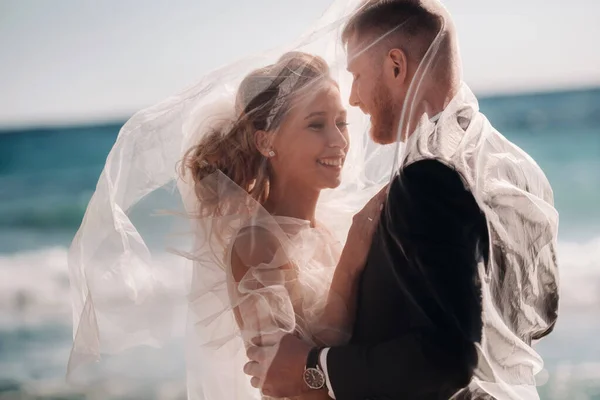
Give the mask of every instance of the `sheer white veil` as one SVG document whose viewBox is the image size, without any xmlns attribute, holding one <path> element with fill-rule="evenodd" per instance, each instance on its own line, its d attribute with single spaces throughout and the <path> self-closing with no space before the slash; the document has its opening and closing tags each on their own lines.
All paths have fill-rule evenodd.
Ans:
<svg viewBox="0 0 600 400">
<path fill-rule="evenodd" d="M 195 86 L 135 114 L 121 129 L 68 254 L 73 307 L 74 344 L 68 368 L 71 373 L 87 362 L 101 360 L 103 354 L 116 354 L 141 345 L 159 347 L 176 337 L 186 337 L 188 364 L 188 398 L 260 398 L 259 392 L 251 390 L 239 363 L 241 341 L 234 343 L 209 326 L 228 324 L 220 333 L 235 327 L 230 316 L 223 320 L 218 310 L 231 310 L 231 304 L 222 304 L 227 299 L 226 274 L 221 265 L 227 245 L 211 253 L 202 243 L 211 242 L 214 219 L 199 228 L 197 218 L 188 218 L 200 208 L 194 184 L 180 175 L 181 161 L 188 150 L 214 129 L 226 131 L 237 117 L 235 96 L 241 81 L 252 71 L 275 63 L 287 51 L 302 51 L 320 57 L 328 63 L 331 77 L 337 82 L 348 113 L 350 144 L 340 186 L 321 193 L 316 216 L 342 245 L 354 214 L 404 166 L 424 158 L 436 158 L 457 169 L 487 217 L 491 240 L 488 263 L 480 266 L 484 319 L 483 338 L 478 348 L 480 361 L 471 385 L 464 392 L 475 398 L 536 399 L 534 376 L 543 366 L 531 343 L 552 329 L 556 299 L 545 296 L 556 283 L 555 245 L 558 219 L 549 184 L 534 161 L 495 130 L 479 111 L 477 101 L 461 78 L 457 38 L 449 14 L 438 0 L 404 0 L 422 6 L 440 19 L 440 29 L 419 66 L 403 108 L 396 143 L 386 146 L 373 145 L 368 136 L 369 120 L 358 109 L 347 104 L 353 77 L 346 71 L 346 52 L 340 35 L 344 25 L 364 2 L 357 0 L 336 0 L 316 23 L 291 44 L 235 62 L 203 76 Z M 229 199 L 239 197 L 257 225 L 268 227 L 284 241 L 290 239 L 258 204 L 218 172 L 205 183 Z M 443 70 L 456 82 L 443 110 L 434 110 L 429 101 Z M 243 228 L 244 218 L 237 212 L 223 215 L 233 230 Z M 194 307 L 201 303 L 205 292 L 215 295 L 201 306 L 207 314 L 200 315 Z M 215 345 L 215 346 L 198 351 L 198 343 Z M 231 355 L 231 360 L 222 360 L 223 354 Z"/>
<path fill-rule="evenodd" d="M 346 157 L 341 186 L 321 192 L 317 209 L 317 219 L 339 243 L 343 243 L 354 214 L 388 181 L 395 149 L 372 145 L 367 136 L 368 120 L 359 110 L 348 105 L 351 76 L 346 71 L 346 54 L 339 36 L 343 24 L 358 5 L 358 1 L 335 1 L 316 23 L 297 40 L 283 47 L 248 57 L 209 73 L 188 89 L 136 114 L 123 126 L 109 155 L 81 225 L 70 248 L 69 263 L 73 309 L 73 328 L 74 342 L 68 367 L 69 378 L 74 381 L 90 362 L 102 365 L 107 357 L 141 346 L 161 347 L 178 338 L 185 338 L 188 369 L 189 398 L 255 398 L 259 392 L 252 389 L 241 371 L 241 341 L 227 336 L 236 333 L 227 291 L 223 256 L 234 229 L 239 229 L 245 218 L 251 216 L 255 224 L 269 227 L 282 241 L 286 239 L 278 227 L 282 221 L 270 218 L 255 200 L 219 171 L 202 181 L 202 186 L 217 190 L 218 195 L 248 207 L 244 212 L 228 212 L 216 219 L 201 218 L 211 212 L 204 209 L 202 216 L 193 180 L 181 174 L 182 161 L 188 150 L 213 131 L 226 131 L 239 116 L 236 93 L 241 82 L 251 72 L 276 63 L 285 52 L 297 51 L 320 57 L 328 63 L 330 77 L 338 83 L 344 105 L 347 109 L 351 145 Z M 217 243 L 211 229 L 218 223 L 227 225 L 225 240 Z M 302 237 L 302 245 L 315 242 L 315 238 Z M 326 289 L 328 279 L 324 275 L 320 288 Z M 230 365 L 223 365 L 223 359 L 231 357 Z M 235 386 L 235 379 L 244 381 Z"/>
</svg>

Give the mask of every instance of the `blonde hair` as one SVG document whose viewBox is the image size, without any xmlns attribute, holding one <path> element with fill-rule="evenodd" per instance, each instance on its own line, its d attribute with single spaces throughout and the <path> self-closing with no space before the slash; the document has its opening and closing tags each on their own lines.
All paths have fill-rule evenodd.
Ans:
<svg viewBox="0 0 600 400">
<path fill-rule="evenodd" d="M 269 191 L 269 169 L 267 160 L 256 146 L 255 133 L 260 130 L 269 132 L 278 129 L 299 91 L 303 90 L 324 79 L 330 79 L 328 65 L 322 58 L 301 52 L 291 52 L 283 55 L 276 63 L 254 71 L 245 77 L 239 86 L 236 97 L 236 114 L 239 118 L 225 131 L 213 130 L 204 135 L 201 141 L 189 150 L 183 158 L 183 175 L 189 172 L 192 176 L 196 195 L 202 207 L 215 211 L 221 200 L 210 185 L 203 185 L 200 181 L 219 170 L 261 204 L 266 201 Z"/>
</svg>

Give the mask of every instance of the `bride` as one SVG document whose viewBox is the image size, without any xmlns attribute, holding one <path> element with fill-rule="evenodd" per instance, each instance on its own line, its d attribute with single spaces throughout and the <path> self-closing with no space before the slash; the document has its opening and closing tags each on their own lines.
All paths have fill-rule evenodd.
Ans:
<svg viewBox="0 0 600 400">
<path fill-rule="evenodd" d="M 366 141 L 367 122 L 358 110 L 346 110 L 341 98 L 347 99 L 348 85 L 343 51 L 329 51 L 339 36 L 340 23 L 356 4 L 340 3 L 329 10 L 310 32 L 321 32 L 317 39 L 309 34 L 289 50 L 244 61 L 211 73 L 193 88 L 136 114 L 125 124 L 109 156 L 81 226 L 70 249 L 69 262 L 74 314 L 74 341 L 68 367 L 68 376 L 90 361 L 103 361 L 100 365 L 113 368 L 103 355 L 123 354 L 142 345 L 164 349 L 175 337 L 184 339 L 188 399 L 264 399 L 243 371 L 248 343 L 266 337 L 292 333 L 318 346 L 342 344 L 350 338 L 357 279 L 363 268 L 386 193 L 382 188 L 388 181 L 395 149 L 381 149 Z M 308 398 L 327 398 L 326 388 L 311 391 Z"/>
<path fill-rule="evenodd" d="M 377 223 L 385 190 L 376 196 L 355 216 L 343 249 L 327 226 L 319 222 L 315 215 L 320 192 L 340 185 L 341 173 L 349 147 L 346 116 L 337 83 L 331 78 L 327 64 L 319 57 L 300 52 L 286 53 L 275 63 L 252 72 L 242 81 L 235 99 L 235 120 L 210 131 L 186 154 L 183 175 L 193 179 L 194 192 L 198 200 L 197 223 L 204 230 L 210 225 L 210 234 L 196 234 L 198 238 L 210 237 L 221 242 L 225 251 L 214 251 L 219 246 L 207 246 L 204 239 L 197 243 L 193 256 L 198 278 L 192 281 L 191 312 L 199 318 L 193 323 L 221 345 L 215 349 L 202 342 L 193 347 L 207 346 L 200 359 L 227 360 L 227 365 L 218 366 L 222 372 L 232 368 L 221 385 L 214 385 L 214 378 L 201 382 L 199 390 L 206 392 L 212 386 L 219 387 L 207 398 L 230 398 L 219 388 L 231 385 L 245 361 L 239 347 L 229 354 L 222 345 L 239 330 L 245 344 L 262 336 L 280 333 L 294 333 L 310 343 L 328 345 L 339 344 L 348 339 L 352 323 L 356 281 L 365 264 L 371 237 Z M 224 307 L 208 307 L 206 298 L 218 295 Z M 310 398 L 328 398 L 324 390 L 311 392 Z M 215 278 L 206 286 L 206 278 L 211 268 Z M 233 311 L 237 327 L 232 326 L 228 314 Z M 238 391 L 235 398 L 246 398 Z M 210 318 L 198 317 L 209 312 Z"/>
</svg>

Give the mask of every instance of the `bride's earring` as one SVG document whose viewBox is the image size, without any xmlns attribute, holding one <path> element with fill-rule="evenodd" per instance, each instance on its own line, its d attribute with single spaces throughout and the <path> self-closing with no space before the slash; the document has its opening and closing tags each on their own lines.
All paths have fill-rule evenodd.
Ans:
<svg viewBox="0 0 600 400">
<path fill-rule="evenodd" d="M 275 152 L 272 150 L 271 149 L 268 153 L 268 157 L 271 158 L 275 156 Z"/>
</svg>

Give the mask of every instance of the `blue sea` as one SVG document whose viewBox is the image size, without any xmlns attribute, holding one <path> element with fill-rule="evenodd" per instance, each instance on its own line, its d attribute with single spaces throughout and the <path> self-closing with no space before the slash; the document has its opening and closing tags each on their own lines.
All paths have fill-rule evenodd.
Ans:
<svg viewBox="0 0 600 400">
<path fill-rule="evenodd" d="M 181 365 L 173 365 L 169 371 L 135 387 L 127 386 L 127 382 L 91 381 L 87 386 L 74 388 L 65 384 L 64 375 L 71 342 L 71 322 L 66 250 L 79 225 L 107 155 L 124 120 L 109 124 L 0 131 L 0 399 L 173 399 L 186 398 Z M 560 213 L 559 254 L 562 293 L 560 319 L 554 332 L 536 346 L 546 361 L 546 368 L 538 377 L 540 393 L 543 399 L 600 399 L 600 256 L 600 89 L 482 98 L 480 107 L 498 130 L 529 153 L 545 171 L 554 189 L 556 205 Z"/>
</svg>

